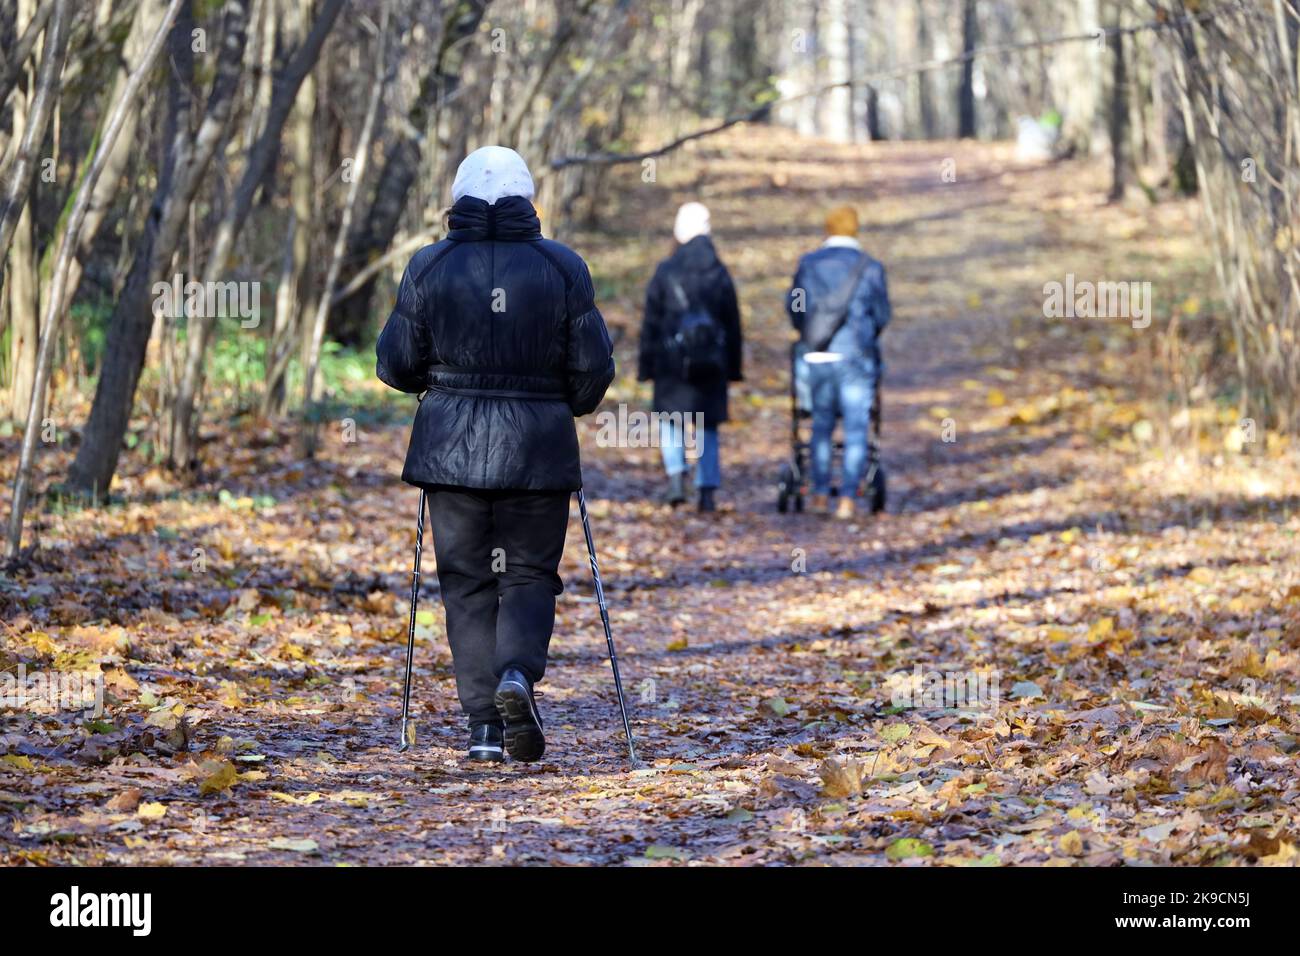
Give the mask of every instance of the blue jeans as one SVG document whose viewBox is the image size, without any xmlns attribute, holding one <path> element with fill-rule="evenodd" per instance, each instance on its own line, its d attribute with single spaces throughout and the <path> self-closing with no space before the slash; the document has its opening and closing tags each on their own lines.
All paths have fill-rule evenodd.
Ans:
<svg viewBox="0 0 1300 956">
<path fill-rule="evenodd" d="M 834 429 L 837 416 L 842 418 L 844 451 L 839 492 L 842 497 L 856 498 L 866 469 L 868 453 L 868 431 L 877 373 L 876 364 L 868 357 L 851 357 L 832 362 L 807 364 L 807 371 L 812 401 L 811 473 L 813 494 L 826 495 L 830 492 Z"/>
<path fill-rule="evenodd" d="M 719 432 L 716 426 L 697 430 L 695 438 L 699 445 L 699 456 L 695 476 L 696 488 L 717 488 L 720 484 Z M 660 448 L 665 470 L 670 477 L 685 472 L 687 468 L 683 425 L 680 419 L 675 420 L 666 416 L 660 418 Z"/>
</svg>

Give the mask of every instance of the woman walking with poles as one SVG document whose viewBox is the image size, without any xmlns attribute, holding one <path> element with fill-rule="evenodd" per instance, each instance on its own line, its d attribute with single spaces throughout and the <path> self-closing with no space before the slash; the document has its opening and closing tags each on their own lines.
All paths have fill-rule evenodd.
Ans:
<svg viewBox="0 0 1300 956">
<path fill-rule="evenodd" d="M 698 422 L 694 436 L 700 451 L 695 477 L 700 512 L 715 511 L 715 492 L 721 481 L 718 425 L 728 419 L 728 383 L 741 380 L 742 333 L 735 287 L 710 238 L 710 210 L 696 201 L 680 207 L 673 229 L 678 248 L 659 265 L 648 286 L 640 343 L 638 380 L 654 382 L 653 410 L 659 414 L 661 451 L 668 482 L 665 502 L 675 507 L 685 501 L 687 421 Z"/>
<path fill-rule="evenodd" d="M 480 760 L 537 760 L 544 754 L 545 738 L 532 691 L 546 669 L 571 494 L 583 484 L 574 417 L 594 412 L 614 376 L 612 346 L 585 262 L 572 250 L 541 235 L 530 171 L 515 151 L 491 145 L 470 153 L 456 172 L 447 238 L 414 254 L 401 281 L 396 304 L 377 343 L 377 376 L 392 388 L 421 395 L 402 478 L 422 489 L 427 503 L 459 699 L 470 728 L 469 758 Z"/>
</svg>

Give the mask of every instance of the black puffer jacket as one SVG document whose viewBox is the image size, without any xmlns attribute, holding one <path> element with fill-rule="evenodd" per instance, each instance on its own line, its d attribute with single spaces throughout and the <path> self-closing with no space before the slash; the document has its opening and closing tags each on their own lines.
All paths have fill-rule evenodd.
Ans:
<svg viewBox="0 0 1300 956">
<path fill-rule="evenodd" d="M 542 238 L 533 204 L 521 197 L 506 197 L 493 205 L 465 196 L 452 207 L 448 237 L 415 253 L 402 279 L 396 305 L 377 342 L 377 376 L 388 385 L 408 393 L 426 392 L 417 411 L 402 479 L 411 484 L 523 490 L 577 490 L 582 480 L 574 417 L 594 412 L 615 374 L 611 342 L 595 300 L 588 267 L 578 255 L 560 243 Z"/>
<path fill-rule="evenodd" d="M 645 310 L 640 340 L 638 379 L 654 381 L 653 410 L 660 412 L 702 413 L 706 425 L 710 427 L 728 418 L 727 382 L 742 380 L 742 333 L 736 293 L 730 276 L 707 236 L 699 236 L 679 246 L 671 256 L 659 265 L 647 288 Z M 726 338 L 727 378 L 703 385 L 693 384 L 681 378 L 668 357 L 668 342 L 676 332 L 682 311 L 672 285 L 678 282 L 690 305 L 705 308 L 721 326 Z"/>
</svg>

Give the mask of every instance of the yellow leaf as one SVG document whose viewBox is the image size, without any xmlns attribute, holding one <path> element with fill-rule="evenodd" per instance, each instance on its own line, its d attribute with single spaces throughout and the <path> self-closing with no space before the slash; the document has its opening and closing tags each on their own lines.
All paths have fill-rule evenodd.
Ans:
<svg viewBox="0 0 1300 956">
<path fill-rule="evenodd" d="M 35 631 L 26 636 L 33 650 L 42 655 L 56 655 L 59 651 L 59 647 L 49 636 L 46 632 L 40 631 Z"/>
<path fill-rule="evenodd" d="M 234 681 L 222 681 L 222 687 L 223 693 L 218 702 L 223 706 L 232 709 L 242 707 L 245 703 L 242 697 L 239 686 Z"/>
<path fill-rule="evenodd" d="M 1058 845 L 1061 851 L 1067 855 L 1076 857 L 1084 855 L 1084 845 L 1082 837 L 1077 830 L 1072 830 L 1059 838 Z"/>
<path fill-rule="evenodd" d="M 1005 394 L 999 389 L 993 388 L 988 391 L 986 399 L 989 407 L 1000 407 L 1006 405 L 1007 401 Z"/>
<path fill-rule="evenodd" d="M 159 802 L 146 802 L 141 804 L 137 807 L 136 814 L 138 818 L 149 820 L 155 820 L 163 818 L 167 811 L 167 806 Z"/>
<path fill-rule="evenodd" d="M 1112 617 L 1103 617 L 1093 622 L 1089 629 L 1088 636 L 1089 640 L 1096 642 L 1104 640 L 1113 634 L 1115 621 Z"/>
<path fill-rule="evenodd" d="M 300 795 L 281 792 L 272 792 L 267 795 L 273 798 L 287 803 L 306 806 L 314 803 L 322 799 L 322 795 L 318 791 Z"/>
<path fill-rule="evenodd" d="M 223 760 L 205 761 L 201 766 L 206 775 L 200 784 L 199 791 L 201 795 L 221 792 L 233 786 L 239 776 L 237 770 L 231 762 Z"/>
</svg>

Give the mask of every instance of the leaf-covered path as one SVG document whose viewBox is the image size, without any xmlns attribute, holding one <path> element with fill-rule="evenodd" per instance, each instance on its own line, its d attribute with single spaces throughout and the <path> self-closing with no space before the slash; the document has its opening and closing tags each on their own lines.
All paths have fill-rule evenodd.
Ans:
<svg viewBox="0 0 1300 956">
<path fill-rule="evenodd" d="M 724 435 L 723 511 L 710 517 L 658 507 L 657 450 L 598 447 L 595 421 L 580 425 L 596 533 L 643 766 L 629 771 L 575 507 L 550 673 L 541 688 L 550 749 L 543 763 L 485 770 L 462 761 L 463 731 L 434 587 L 426 585 L 416 667 L 417 747 L 395 753 L 415 493 L 397 483 L 406 427 L 362 426 L 356 443 L 331 442 L 313 464 L 294 460 L 286 433 L 254 426 L 214 429 L 205 484 L 177 495 L 159 473 L 127 469 L 119 508 L 43 516 L 43 551 L 30 568 L 0 584 L 4 666 L 42 672 L 102 668 L 108 705 L 102 718 L 5 710 L 0 756 L 0 859 L 7 863 L 902 863 L 921 864 L 1294 862 L 1300 806 L 1295 737 L 1300 663 L 1300 601 L 1294 459 L 1279 453 L 1215 462 L 1195 414 L 1169 417 L 1144 400 L 1170 313 L 1192 314 L 1212 288 L 1186 205 L 1103 208 L 1101 174 L 1084 162 L 1021 169 L 1005 148 L 970 144 L 834 146 L 739 130 L 661 164 L 658 185 L 629 176 L 618 232 L 573 237 L 592 265 L 611 326 L 621 327 L 620 377 L 605 406 L 644 407 L 646 392 L 632 381 L 638 293 L 667 240 L 674 204 L 698 196 L 711 206 L 717 244 L 739 285 L 747 332 L 746 375 Z M 798 255 L 818 243 L 824 208 L 851 201 L 863 212 L 865 245 L 887 264 L 896 316 L 886 338 L 885 453 L 893 495 L 888 515 L 849 524 L 774 511 L 772 483 L 788 443 L 787 329 L 780 300 Z M 1067 276 L 1158 276 L 1154 326 L 1042 318 L 1043 284 Z M 916 672 L 997 678 L 998 708 L 980 712 L 893 706 Z"/>
</svg>

